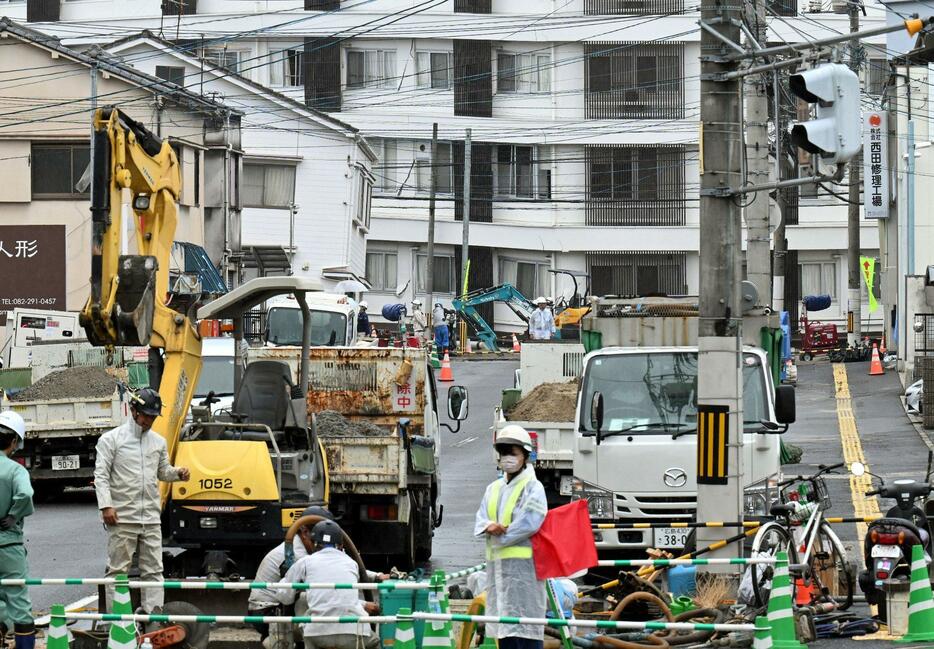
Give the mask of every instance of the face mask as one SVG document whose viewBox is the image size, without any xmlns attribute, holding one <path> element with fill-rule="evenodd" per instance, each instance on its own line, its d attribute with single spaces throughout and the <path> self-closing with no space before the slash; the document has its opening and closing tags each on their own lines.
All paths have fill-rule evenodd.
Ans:
<svg viewBox="0 0 934 649">
<path fill-rule="evenodd" d="M 501 456 L 500 461 L 501 467 L 505 473 L 510 474 L 516 473 L 519 469 L 521 465 L 521 461 L 519 457 L 511 455 Z"/>
</svg>

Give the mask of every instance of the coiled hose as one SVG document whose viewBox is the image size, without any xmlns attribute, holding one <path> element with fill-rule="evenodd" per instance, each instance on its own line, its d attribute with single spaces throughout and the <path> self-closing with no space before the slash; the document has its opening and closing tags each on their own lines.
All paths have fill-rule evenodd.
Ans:
<svg viewBox="0 0 934 649">
<path fill-rule="evenodd" d="M 357 563 L 359 570 L 359 578 L 361 583 L 365 583 L 369 581 L 366 569 L 359 552 L 351 539 L 342 528 L 343 544 L 346 553 Z M 325 518 L 315 515 L 307 515 L 299 518 L 292 523 L 285 536 L 285 544 L 287 548 L 291 548 L 295 536 L 300 528 L 304 526 L 312 526 Z M 363 594 L 366 601 L 374 601 L 373 591 L 368 590 L 364 590 Z"/>
<path fill-rule="evenodd" d="M 662 637 L 654 634 L 645 636 L 643 640 L 638 641 L 622 639 L 606 635 L 593 637 L 593 641 L 595 645 L 620 649 L 644 649 L 648 647 L 658 647 L 662 649 L 668 649 L 669 643 Z M 666 602 L 655 594 L 644 592 L 635 592 L 628 595 L 618 604 L 609 617 L 610 621 L 618 621 L 623 611 L 632 603 L 638 601 L 644 601 L 654 604 L 659 607 L 667 621 L 675 621 Z"/>
</svg>

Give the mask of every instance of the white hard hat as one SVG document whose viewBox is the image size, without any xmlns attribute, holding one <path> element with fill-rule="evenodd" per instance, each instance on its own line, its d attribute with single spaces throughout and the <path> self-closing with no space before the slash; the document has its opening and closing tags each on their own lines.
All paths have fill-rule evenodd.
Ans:
<svg viewBox="0 0 934 649">
<path fill-rule="evenodd" d="M 510 424 L 499 430 L 494 441 L 494 447 L 503 444 L 516 445 L 521 447 L 531 454 L 532 450 L 532 444 L 530 435 L 523 427 L 516 424 Z"/>
<path fill-rule="evenodd" d="M 25 423 L 22 417 L 17 413 L 11 410 L 7 410 L 0 412 L 0 427 L 4 427 L 13 431 L 18 435 L 21 441 L 25 439 Z"/>
<path fill-rule="evenodd" d="M 366 301 L 360 301 L 358 304 L 359 307 L 363 309 L 367 309 L 368 307 L 368 305 Z"/>
<path fill-rule="evenodd" d="M 534 303 L 537 305 L 542 304 L 547 304 L 547 300 L 544 296 L 540 296 L 535 299 Z"/>
<path fill-rule="evenodd" d="M 423 302 L 419 299 L 415 299 L 410 303 L 416 306 L 422 306 Z"/>
</svg>

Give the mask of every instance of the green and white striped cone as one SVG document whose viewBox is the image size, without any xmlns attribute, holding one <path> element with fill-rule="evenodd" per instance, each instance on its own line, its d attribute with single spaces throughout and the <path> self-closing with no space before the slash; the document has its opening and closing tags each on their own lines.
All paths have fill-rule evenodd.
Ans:
<svg viewBox="0 0 934 649">
<path fill-rule="evenodd" d="M 111 625 L 107 649 L 136 649 L 136 627 L 133 621 L 113 621 Z M 112 614 L 129 615 L 133 614 L 128 585 L 124 583 L 128 579 L 126 575 L 117 575 L 112 606 Z"/>
<path fill-rule="evenodd" d="M 770 635 L 768 618 L 764 616 L 757 616 L 755 620 L 755 628 L 753 643 L 753 649 L 772 649 L 773 645 L 772 639 Z"/>
<path fill-rule="evenodd" d="M 909 603 L 908 633 L 895 641 L 901 643 L 934 641 L 934 600 L 922 545 L 914 545 L 912 549 L 911 566 L 911 577 Z"/>
<path fill-rule="evenodd" d="M 411 616 L 412 611 L 407 608 L 400 608 L 397 612 L 397 619 L 394 640 L 393 649 L 416 649 L 415 632 L 413 622 L 408 616 Z"/>
<path fill-rule="evenodd" d="M 431 347 L 430 356 L 430 364 L 433 369 L 440 369 L 441 365 L 441 361 L 438 356 L 437 346 L 433 343 L 434 342 L 430 343 Z"/>
<path fill-rule="evenodd" d="M 772 583 L 772 587 L 767 609 L 767 620 L 770 627 L 771 646 L 775 649 L 802 649 L 807 646 L 797 641 L 792 600 L 792 593 L 787 552 L 777 552 Z"/>
<path fill-rule="evenodd" d="M 47 638 L 47 649 L 68 649 L 69 645 L 68 638 L 67 623 L 64 617 L 65 613 L 65 607 L 60 605 L 54 605 L 51 610 L 51 616 L 49 629 Z"/>
<path fill-rule="evenodd" d="M 453 649 L 454 642 L 452 624 L 449 620 L 432 620 L 426 621 L 421 646 L 425 649 Z M 449 613 L 448 601 L 446 591 L 446 579 L 443 571 L 437 571 L 432 574 L 430 581 L 429 602 L 430 612 L 445 614 Z"/>
</svg>

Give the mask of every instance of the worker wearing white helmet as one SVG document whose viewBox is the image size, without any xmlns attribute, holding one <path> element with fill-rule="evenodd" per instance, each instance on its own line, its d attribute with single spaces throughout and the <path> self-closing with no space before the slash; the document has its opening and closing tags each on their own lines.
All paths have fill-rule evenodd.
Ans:
<svg viewBox="0 0 934 649">
<path fill-rule="evenodd" d="M 23 530 L 24 519 L 34 512 L 32 497 L 33 492 L 28 473 L 22 465 L 10 458 L 23 445 L 25 437 L 25 424 L 21 416 L 13 411 L 0 411 L 0 579 L 23 579 L 27 577 L 27 564 Z M 35 645 L 35 630 L 30 599 L 26 587 L 2 587 L 0 591 L 0 646 L 3 646 L 3 637 L 10 632 L 14 633 L 16 649 L 32 649 Z"/>
<path fill-rule="evenodd" d="M 423 304 L 422 300 L 415 298 L 411 303 L 413 308 L 411 313 L 413 331 L 414 335 L 420 339 L 424 338 L 425 332 L 427 325 L 427 317 L 422 308 Z"/>
<path fill-rule="evenodd" d="M 357 333 L 366 336 L 370 335 L 370 325 L 369 318 L 367 313 L 368 305 L 366 301 L 361 301 L 358 305 L 359 310 L 357 317 Z"/>
<path fill-rule="evenodd" d="M 541 527 L 547 512 L 547 502 L 543 486 L 537 479 L 534 469 L 529 462 L 532 450 L 531 436 L 523 427 L 513 424 L 500 429 L 494 442 L 503 476 L 488 486 L 476 515 L 475 535 L 484 537 L 486 541 L 487 575 L 487 614 L 492 616 L 538 618 L 545 617 L 546 595 L 544 582 L 537 579 L 532 552 L 531 538 Z M 544 639 L 542 626 L 518 624 L 487 624 L 487 635 L 498 639 L 499 649 L 541 649 Z"/>
<path fill-rule="evenodd" d="M 530 337 L 534 340 L 550 340 L 553 336 L 555 332 L 555 325 L 554 316 L 545 297 L 541 296 L 533 301 L 537 307 L 530 316 L 529 321 L 529 329 Z"/>
</svg>

